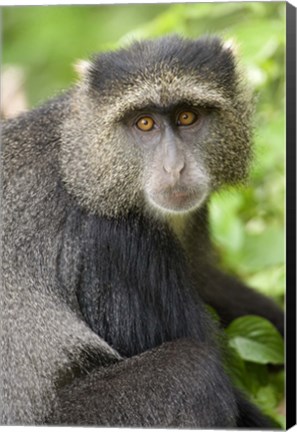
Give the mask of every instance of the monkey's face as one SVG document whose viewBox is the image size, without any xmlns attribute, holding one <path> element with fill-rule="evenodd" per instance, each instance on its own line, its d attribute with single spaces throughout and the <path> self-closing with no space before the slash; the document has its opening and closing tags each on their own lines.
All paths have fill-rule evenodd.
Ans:
<svg viewBox="0 0 297 432">
<path fill-rule="evenodd" d="M 138 149 L 143 161 L 142 165 L 143 191 L 146 203 L 164 212 L 186 212 L 200 206 L 209 193 L 210 187 L 210 179 L 203 162 L 203 152 L 200 145 L 206 137 L 209 119 L 207 111 L 197 107 L 177 104 L 166 108 L 154 106 L 130 114 L 124 119 L 124 123 L 133 143 Z"/>
<path fill-rule="evenodd" d="M 233 52 L 217 39 L 203 39 L 196 41 L 185 41 L 178 38 L 167 38 L 157 41 L 142 42 L 125 49 L 100 55 L 83 66 L 82 80 L 74 95 L 72 111 L 64 125 L 62 134 L 61 161 L 64 182 L 83 206 L 97 213 L 107 216 L 124 215 L 136 209 L 151 209 L 156 213 L 183 213 L 194 210 L 204 202 L 212 191 L 225 184 L 233 184 L 245 178 L 251 151 L 250 140 L 250 99 L 237 72 Z"/>
</svg>

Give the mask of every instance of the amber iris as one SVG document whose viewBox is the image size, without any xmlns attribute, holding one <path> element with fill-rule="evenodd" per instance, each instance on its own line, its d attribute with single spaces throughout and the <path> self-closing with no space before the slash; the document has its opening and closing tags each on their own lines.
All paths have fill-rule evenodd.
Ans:
<svg viewBox="0 0 297 432">
<path fill-rule="evenodd" d="M 143 131 L 149 131 L 153 129 L 155 124 L 154 120 L 150 117 L 148 116 L 146 116 L 139 119 L 136 124 L 139 129 Z"/>
<path fill-rule="evenodd" d="M 187 126 L 191 125 L 195 122 L 197 118 L 196 114 L 190 111 L 183 111 L 185 112 L 181 112 L 178 116 L 177 123 L 179 126 Z"/>
</svg>

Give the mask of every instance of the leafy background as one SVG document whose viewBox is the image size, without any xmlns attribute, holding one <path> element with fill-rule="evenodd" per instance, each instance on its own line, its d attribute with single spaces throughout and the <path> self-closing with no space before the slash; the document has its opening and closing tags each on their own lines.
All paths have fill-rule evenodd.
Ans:
<svg viewBox="0 0 297 432">
<path fill-rule="evenodd" d="M 211 220 L 213 237 L 220 253 L 222 266 L 262 293 L 271 296 L 282 306 L 284 302 L 284 229 L 284 63 L 285 35 L 285 3 L 216 3 L 97 6 L 73 6 L 5 8 L 3 12 L 3 63 L 21 66 L 25 77 L 22 84 L 27 94 L 29 107 L 38 104 L 61 89 L 67 88 L 76 78 L 72 66 L 77 58 L 87 58 L 92 52 L 113 49 L 136 38 L 155 37 L 170 33 L 177 33 L 194 38 L 206 33 L 216 33 L 227 39 L 234 39 L 239 46 L 240 60 L 257 95 L 257 103 L 255 119 L 255 160 L 248 185 L 239 189 L 225 190 L 214 196 L 211 202 Z M 234 320 L 226 330 L 230 352 L 228 361 L 234 381 L 267 414 L 273 419 L 278 427 L 285 427 L 284 408 L 284 350 L 283 341 L 275 328 L 262 318 L 249 316 Z"/>
</svg>

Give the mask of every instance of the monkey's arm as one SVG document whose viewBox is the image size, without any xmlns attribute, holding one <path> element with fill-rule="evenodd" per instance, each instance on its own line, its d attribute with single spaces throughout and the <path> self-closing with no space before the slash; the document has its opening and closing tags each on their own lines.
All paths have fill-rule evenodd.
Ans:
<svg viewBox="0 0 297 432">
<path fill-rule="evenodd" d="M 199 284 L 199 293 L 203 300 L 214 308 L 218 313 L 221 319 L 222 325 L 227 325 L 233 320 L 241 316 L 253 314 L 261 316 L 269 320 L 275 325 L 282 335 L 284 334 L 284 314 L 280 307 L 271 299 L 257 292 L 235 278 L 226 274 L 216 268 L 210 267 L 207 270 L 204 284 Z"/>
<path fill-rule="evenodd" d="M 78 378 L 68 385 L 58 390 L 58 395 L 54 410 L 47 420 L 47 424 L 66 424 L 112 426 L 189 427 L 231 427 L 236 425 L 237 409 L 233 391 L 228 380 L 223 372 L 215 350 L 209 346 L 201 344 L 189 339 L 184 339 L 168 343 L 149 351 L 106 368 L 94 370 L 86 376 Z"/>
<path fill-rule="evenodd" d="M 272 322 L 283 335 L 284 333 L 284 314 L 280 307 L 276 305 L 274 301 L 250 288 L 236 278 L 226 274 L 217 267 L 217 258 L 210 240 L 208 221 L 209 219 L 207 206 L 203 206 L 189 221 L 189 227 L 185 235 L 185 243 L 187 252 L 191 263 L 192 273 L 195 280 L 196 289 L 199 295 L 204 301 L 215 309 L 219 315 L 224 326 L 228 325 L 231 321 L 238 317 L 252 314 L 261 316 Z"/>
</svg>

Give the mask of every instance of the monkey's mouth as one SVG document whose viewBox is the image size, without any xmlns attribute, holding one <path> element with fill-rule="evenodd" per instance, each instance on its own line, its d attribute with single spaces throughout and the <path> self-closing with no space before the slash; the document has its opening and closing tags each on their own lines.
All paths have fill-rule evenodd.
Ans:
<svg viewBox="0 0 297 432">
<path fill-rule="evenodd" d="M 206 197 L 208 191 L 204 188 L 198 188 L 194 190 L 173 189 L 157 192 L 150 195 L 150 200 L 152 204 L 165 211 L 174 212 L 185 212 L 190 211 L 200 206 Z"/>
</svg>

